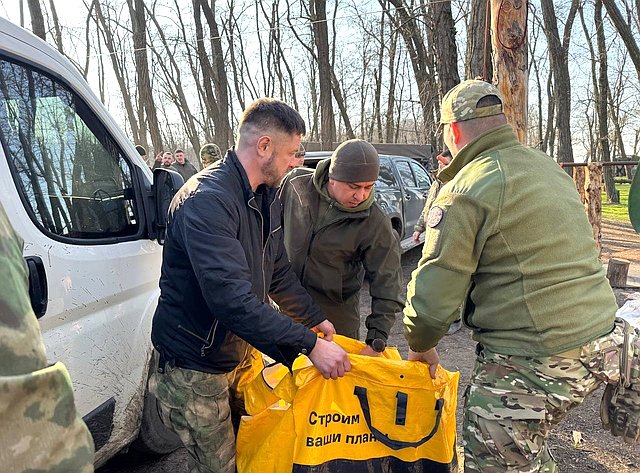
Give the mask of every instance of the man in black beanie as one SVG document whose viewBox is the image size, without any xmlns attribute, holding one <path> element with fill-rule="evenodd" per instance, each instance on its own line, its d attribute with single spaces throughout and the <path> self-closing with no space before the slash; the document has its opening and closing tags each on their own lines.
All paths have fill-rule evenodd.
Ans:
<svg viewBox="0 0 640 473">
<path fill-rule="evenodd" d="M 337 333 L 359 339 L 360 316 L 359 309 L 359 294 L 366 273 L 370 279 L 371 313 L 367 318 L 365 339 L 367 346 L 362 353 L 374 356 L 383 351 L 397 312 L 402 311 L 400 248 L 392 230 L 391 222 L 374 200 L 374 185 L 379 175 L 379 157 L 374 147 L 366 141 L 355 139 L 342 143 L 334 152 L 331 158 L 319 162 L 315 171 L 303 168 L 294 169 L 287 175 L 279 193 L 284 207 L 285 246 L 294 270 L 309 293 L 335 327 Z"/>
</svg>

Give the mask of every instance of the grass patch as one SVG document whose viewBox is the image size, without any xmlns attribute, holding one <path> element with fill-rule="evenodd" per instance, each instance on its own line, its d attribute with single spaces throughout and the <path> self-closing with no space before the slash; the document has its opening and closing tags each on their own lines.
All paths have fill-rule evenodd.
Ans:
<svg viewBox="0 0 640 473">
<path fill-rule="evenodd" d="M 627 208 L 630 184 L 616 184 L 616 188 L 620 193 L 620 204 L 612 204 L 607 202 L 607 196 L 605 192 L 602 192 L 602 217 L 606 219 L 615 220 L 613 221 L 629 222 L 628 207 Z"/>
</svg>

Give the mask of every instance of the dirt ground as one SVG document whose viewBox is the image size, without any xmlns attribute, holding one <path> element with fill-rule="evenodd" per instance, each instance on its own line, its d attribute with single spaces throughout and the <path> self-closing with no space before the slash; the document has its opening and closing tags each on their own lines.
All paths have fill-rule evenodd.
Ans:
<svg viewBox="0 0 640 473">
<path fill-rule="evenodd" d="M 619 473 L 640 472 L 640 445 L 630 446 L 602 429 L 599 416 L 599 405 L 602 394 L 602 388 L 594 393 L 580 406 L 569 413 L 567 417 L 551 434 L 550 446 L 561 472 L 615 472 Z M 469 380 L 475 358 L 475 344 L 468 329 L 464 328 L 454 334 L 445 337 L 438 346 L 439 355 L 443 366 L 452 371 L 457 370 L 461 372 L 457 415 L 458 425 L 458 435 L 461 439 L 462 403 L 462 396 Z M 613 222 L 603 222 L 603 247 L 602 258 L 605 263 L 611 257 L 623 258 L 631 261 L 631 274 L 634 269 L 640 274 L 640 238 L 633 230 L 630 225 Z M 420 257 L 421 248 L 415 248 L 403 256 L 403 269 L 405 286 Z M 408 348 L 402 334 L 402 326 L 400 318 L 392 329 L 391 342 L 399 347 L 404 356 Z M 627 294 L 640 290 L 640 282 L 637 289 L 630 287 L 620 290 L 615 290 L 619 305 L 623 303 Z M 458 449 L 460 468 L 462 473 L 462 447 Z M 369 303 L 368 296 L 362 302 L 364 314 Z"/>
</svg>

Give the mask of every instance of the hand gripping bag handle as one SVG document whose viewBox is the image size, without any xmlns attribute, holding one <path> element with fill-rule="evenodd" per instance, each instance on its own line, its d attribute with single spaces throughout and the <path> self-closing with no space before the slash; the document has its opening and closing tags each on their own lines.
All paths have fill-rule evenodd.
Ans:
<svg viewBox="0 0 640 473">
<path fill-rule="evenodd" d="M 428 435 L 417 441 L 411 442 L 391 439 L 387 434 L 384 434 L 372 425 L 369 405 L 367 395 L 367 388 L 360 386 L 355 386 L 354 394 L 358 399 L 366 422 L 371 432 L 377 440 L 393 450 L 398 450 L 410 447 L 418 447 L 430 440 L 435 435 L 438 430 L 440 423 L 444 405 L 444 400 L 440 398 L 436 400 L 435 409 L 437 413 L 434 427 Z"/>
</svg>

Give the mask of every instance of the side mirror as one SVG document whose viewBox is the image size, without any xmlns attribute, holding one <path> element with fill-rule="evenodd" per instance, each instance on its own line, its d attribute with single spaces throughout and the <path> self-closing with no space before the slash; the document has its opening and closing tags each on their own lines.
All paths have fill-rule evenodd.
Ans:
<svg viewBox="0 0 640 473">
<path fill-rule="evenodd" d="M 160 245 L 164 244 L 165 237 L 168 220 L 168 212 L 172 199 L 184 183 L 182 176 L 175 171 L 163 168 L 157 168 L 153 170 L 153 191 L 155 203 L 155 218 L 157 234 L 157 240 Z"/>
</svg>

